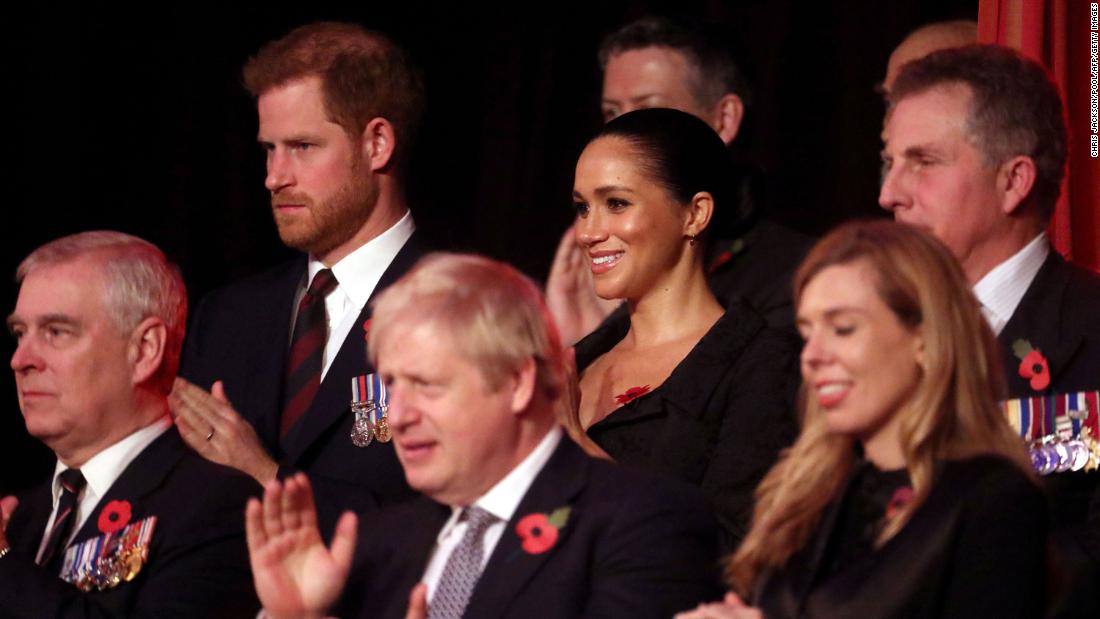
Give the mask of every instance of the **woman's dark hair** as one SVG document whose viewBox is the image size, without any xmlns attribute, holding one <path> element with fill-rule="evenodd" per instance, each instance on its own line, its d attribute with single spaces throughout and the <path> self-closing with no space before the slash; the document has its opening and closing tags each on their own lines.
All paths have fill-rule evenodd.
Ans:
<svg viewBox="0 0 1100 619">
<path fill-rule="evenodd" d="M 725 231 L 738 227 L 730 223 L 741 218 L 735 174 L 727 147 L 713 129 L 702 120 L 690 114 L 672 109 L 652 108 L 633 111 L 619 116 L 610 121 L 593 137 L 592 142 L 604 137 L 615 137 L 628 143 L 637 153 L 636 163 L 643 172 L 666 189 L 676 201 L 687 204 L 698 192 L 707 191 L 714 200 L 714 212 L 708 231 L 718 229 Z"/>
</svg>

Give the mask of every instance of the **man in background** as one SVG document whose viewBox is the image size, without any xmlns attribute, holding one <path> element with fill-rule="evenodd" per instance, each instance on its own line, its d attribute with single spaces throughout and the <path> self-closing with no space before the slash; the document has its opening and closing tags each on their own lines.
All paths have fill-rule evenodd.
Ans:
<svg viewBox="0 0 1100 619">
<path fill-rule="evenodd" d="M 988 321 L 1000 341 L 1008 394 L 1017 403 L 1045 396 L 1062 411 L 1044 420 L 1036 410 L 1035 425 L 1046 424 L 1045 435 L 1061 429 L 1077 438 L 1097 413 L 1087 403 L 1087 392 L 1100 389 L 1100 323 L 1094 316 L 1100 304 L 1100 276 L 1064 260 L 1050 245 L 1045 230 L 1054 211 L 1065 169 L 1067 140 L 1060 94 L 1042 66 L 1011 50 L 992 44 L 941 50 L 902 67 L 887 96 L 880 204 L 898 220 L 924 229 L 943 241 L 959 260 Z M 1080 594 L 1066 616 L 1096 616 L 1100 609 L 1095 593 L 1100 552 L 1100 473 L 1063 468 L 1042 478 L 1051 500 L 1051 519 L 1060 562 Z M 1072 419 L 1069 411 L 1088 411 L 1084 419 Z"/>
<path fill-rule="evenodd" d="M 977 23 L 971 20 L 954 20 L 927 24 L 916 29 L 906 36 L 891 54 L 888 61 L 886 74 L 880 90 L 885 94 L 889 92 L 902 66 L 911 61 L 922 58 L 935 51 L 977 43 Z"/>
</svg>

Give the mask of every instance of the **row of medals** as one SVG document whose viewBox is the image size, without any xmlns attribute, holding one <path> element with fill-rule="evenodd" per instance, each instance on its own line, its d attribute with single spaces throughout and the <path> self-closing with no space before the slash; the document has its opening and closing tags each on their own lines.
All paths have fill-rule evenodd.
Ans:
<svg viewBox="0 0 1100 619">
<path fill-rule="evenodd" d="M 96 589 L 100 591 L 114 587 L 124 581 L 129 582 L 133 580 L 143 568 L 146 546 L 142 545 L 129 548 L 116 555 L 99 557 L 95 562 L 95 567 L 86 574 L 75 584 L 81 590 L 86 592 Z"/>
<path fill-rule="evenodd" d="M 1100 468 L 1100 442 L 1093 438 L 1089 427 L 1083 427 L 1079 437 L 1073 437 L 1067 434 L 1054 434 L 1043 437 L 1032 442 L 1029 449 L 1032 466 L 1036 472 L 1042 475 L 1072 471 L 1094 471 Z"/>
<path fill-rule="evenodd" d="M 351 403 L 351 407 L 355 415 L 350 435 L 352 443 L 357 447 L 366 447 L 375 439 L 382 443 L 388 443 L 393 438 L 387 419 L 387 405 L 368 400 Z M 372 421 L 372 416 L 376 418 Z"/>
</svg>

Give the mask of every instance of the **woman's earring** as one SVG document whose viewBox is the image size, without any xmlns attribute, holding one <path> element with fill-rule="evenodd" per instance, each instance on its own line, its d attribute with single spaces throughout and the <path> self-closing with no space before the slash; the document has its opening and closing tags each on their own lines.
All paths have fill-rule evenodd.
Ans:
<svg viewBox="0 0 1100 619">
<path fill-rule="evenodd" d="M 696 243 L 696 235 L 690 235 L 688 236 L 689 240 L 689 244 L 694 247 Z"/>
</svg>

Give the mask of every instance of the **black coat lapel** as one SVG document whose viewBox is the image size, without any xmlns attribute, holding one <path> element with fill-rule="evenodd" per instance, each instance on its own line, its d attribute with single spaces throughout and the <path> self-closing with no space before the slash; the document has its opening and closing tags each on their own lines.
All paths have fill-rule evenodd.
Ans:
<svg viewBox="0 0 1100 619">
<path fill-rule="evenodd" d="M 428 250 L 415 232 L 398 253 L 383 274 L 342 345 L 326 375 L 310 407 L 287 437 L 285 453 L 291 462 L 295 462 L 320 435 L 350 412 L 351 390 L 350 381 L 352 377 L 373 372 L 368 360 L 366 343 L 362 326 L 371 316 L 371 303 L 378 293 L 404 275 Z"/>
<path fill-rule="evenodd" d="M 98 528 L 98 518 L 104 507 L 111 501 L 122 500 L 130 503 L 132 510 L 131 522 L 136 522 L 146 517 L 159 515 L 144 512 L 143 498 L 161 486 L 188 449 L 183 443 L 174 425 L 167 430 L 136 457 L 126 468 L 95 507 L 83 524 L 73 543 L 78 543 L 101 534 Z"/>
<path fill-rule="evenodd" d="M 571 506 L 586 484 L 589 463 L 588 458 L 568 437 L 563 436 L 560 443 L 519 504 L 515 513 L 506 528 L 473 592 L 465 613 L 469 617 L 493 617 L 504 616 L 511 601 L 522 592 L 528 583 L 555 552 L 569 543 L 569 537 L 585 514 L 573 509 L 553 548 L 539 554 L 531 554 L 523 550 L 515 528 L 520 519 L 532 513 L 550 513 L 559 508 Z"/>
<path fill-rule="evenodd" d="M 1063 328 L 1063 303 L 1069 281 L 1070 273 L 1063 258 L 1052 248 L 1050 253 L 1007 324 L 998 337 L 1002 348 L 1002 360 L 1007 381 L 1008 393 L 1014 397 L 1023 397 L 1042 393 L 1031 388 L 1028 380 L 1020 376 L 1019 370 L 1020 360 L 1013 351 L 1014 342 L 1025 339 L 1047 359 L 1052 386 L 1043 392 L 1052 391 L 1060 373 L 1067 365 L 1083 341 L 1083 336 L 1074 330 Z"/>
</svg>

